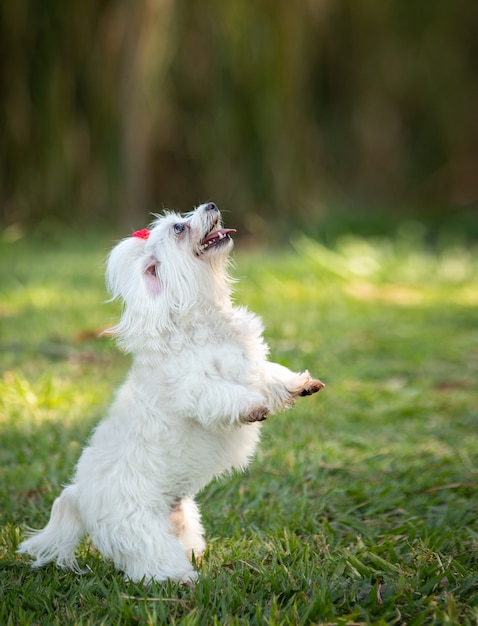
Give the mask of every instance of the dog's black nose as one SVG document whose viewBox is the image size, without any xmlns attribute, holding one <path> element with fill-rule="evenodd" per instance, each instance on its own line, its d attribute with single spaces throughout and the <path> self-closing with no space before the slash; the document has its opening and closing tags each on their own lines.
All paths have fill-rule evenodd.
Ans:
<svg viewBox="0 0 478 626">
<path fill-rule="evenodd" d="M 215 203 L 211 203 L 213 202 L 209 203 L 208 203 L 205 208 L 206 211 L 213 211 L 218 212 L 218 208 Z"/>
</svg>

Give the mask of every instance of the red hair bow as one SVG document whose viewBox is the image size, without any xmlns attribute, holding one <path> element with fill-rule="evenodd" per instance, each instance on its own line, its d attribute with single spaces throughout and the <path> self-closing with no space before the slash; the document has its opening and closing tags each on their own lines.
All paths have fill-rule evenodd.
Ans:
<svg viewBox="0 0 478 626">
<path fill-rule="evenodd" d="M 144 229 L 139 230 L 132 233 L 132 236 L 137 238 L 144 239 L 148 239 L 151 231 L 148 229 L 144 228 Z"/>
</svg>

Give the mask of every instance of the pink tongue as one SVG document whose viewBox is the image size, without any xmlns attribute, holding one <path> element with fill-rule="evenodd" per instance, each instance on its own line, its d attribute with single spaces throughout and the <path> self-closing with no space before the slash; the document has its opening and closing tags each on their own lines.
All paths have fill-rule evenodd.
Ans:
<svg viewBox="0 0 478 626">
<path fill-rule="evenodd" d="M 230 233 L 235 233 L 237 229 L 222 229 L 215 231 L 206 236 L 201 242 L 201 246 L 208 243 L 220 237 L 220 235 L 226 235 Z"/>
</svg>

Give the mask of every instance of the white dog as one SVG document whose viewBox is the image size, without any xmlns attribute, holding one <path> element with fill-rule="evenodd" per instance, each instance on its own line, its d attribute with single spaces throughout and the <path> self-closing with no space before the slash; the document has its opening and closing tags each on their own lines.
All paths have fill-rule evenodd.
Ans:
<svg viewBox="0 0 478 626">
<path fill-rule="evenodd" d="M 107 283 L 114 297 L 124 300 L 124 313 L 114 330 L 122 346 L 135 355 L 132 367 L 106 418 L 99 424 L 78 463 L 72 484 L 66 487 L 53 505 L 50 521 L 43 530 L 31 533 L 18 550 L 36 557 L 35 567 L 55 560 L 59 566 L 78 570 L 74 548 L 87 533 L 95 546 L 133 581 L 195 580 L 197 575 L 190 561 L 201 556 L 205 549 L 204 533 L 194 495 L 214 477 L 234 468 L 244 468 L 249 462 L 259 438 L 259 425 L 270 414 L 293 405 L 297 397 L 318 392 L 324 385 L 306 373 L 296 373 L 267 360 L 268 349 L 262 337 L 262 322 L 244 308 L 235 307 L 231 300 L 231 280 L 227 273 L 227 257 L 232 247 L 231 230 L 222 228 L 219 210 L 210 202 L 185 215 L 167 213 L 156 220 L 150 230 L 145 229 L 120 242 L 111 252 L 107 266 Z"/>
</svg>

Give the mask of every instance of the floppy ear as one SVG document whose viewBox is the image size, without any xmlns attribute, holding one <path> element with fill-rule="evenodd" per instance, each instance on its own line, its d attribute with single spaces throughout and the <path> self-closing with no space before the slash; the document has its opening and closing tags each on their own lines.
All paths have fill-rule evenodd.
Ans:
<svg viewBox="0 0 478 626">
<path fill-rule="evenodd" d="M 156 297 L 162 292 L 162 286 L 160 276 L 160 262 L 153 257 L 145 259 L 142 276 L 147 293 L 151 296 Z"/>
<path fill-rule="evenodd" d="M 127 300 L 132 288 L 134 266 L 136 265 L 143 252 L 144 246 L 144 242 L 139 239 L 127 238 L 118 243 L 112 250 L 108 256 L 106 268 L 106 282 L 108 290 L 111 294 L 113 299 L 122 298 L 120 299 Z"/>
<path fill-rule="evenodd" d="M 108 257 L 106 269 L 106 283 L 113 300 L 119 298 L 132 305 L 135 301 L 140 307 L 141 300 L 145 297 L 157 297 L 161 292 L 161 281 L 159 275 L 160 262 L 152 255 L 145 256 L 146 238 L 135 235 L 121 241 L 115 246 Z"/>
<path fill-rule="evenodd" d="M 118 339 L 119 344 L 127 351 L 141 350 L 153 339 L 157 337 L 167 318 L 167 309 L 164 305 L 164 298 L 157 298 L 162 291 L 162 286 L 159 276 L 160 263 L 157 258 L 146 250 L 147 245 L 146 238 L 135 235 L 124 240 L 117 244 L 108 257 L 106 269 L 106 282 L 113 299 L 122 299 L 124 304 L 122 313 L 119 322 L 110 330 Z"/>
</svg>

